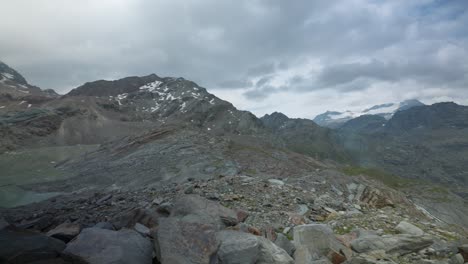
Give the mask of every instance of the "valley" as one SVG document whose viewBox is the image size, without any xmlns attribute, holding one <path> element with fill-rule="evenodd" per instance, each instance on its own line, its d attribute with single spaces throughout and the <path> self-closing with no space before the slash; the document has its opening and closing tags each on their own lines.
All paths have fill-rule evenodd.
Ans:
<svg viewBox="0 0 468 264">
<path fill-rule="evenodd" d="M 59 263 L 112 263 L 112 256 L 121 254 L 122 263 L 447 263 L 465 254 L 468 231 L 468 149 L 468 107 L 450 103 L 427 105 L 414 101 L 369 109 L 337 126 L 321 126 L 312 120 L 291 118 L 277 111 L 260 118 L 217 97 L 195 83 L 183 78 L 161 77 L 155 74 L 109 81 L 101 80 L 86 83 L 63 95 L 29 85 L 19 73 L 2 63 L 0 86 L 0 208 L 2 223 L 0 240 L 35 241 L 43 246 L 38 252 L 25 241 L 0 250 L 0 259 L 14 263 L 38 258 Z M 87 244 L 88 240 L 110 246 L 100 253 Z M 391 114 L 367 115 L 379 108 L 391 108 Z M 123 253 L 115 248 L 127 247 Z M 133 243 L 123 245 L 127 238 Z M 328 241 L 322 245 L 313 241 Z"/>
</svg>

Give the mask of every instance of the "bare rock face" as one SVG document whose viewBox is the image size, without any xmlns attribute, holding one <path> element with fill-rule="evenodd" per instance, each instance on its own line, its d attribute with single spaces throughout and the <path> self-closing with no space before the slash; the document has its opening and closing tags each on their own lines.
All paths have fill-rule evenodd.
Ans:
<svg viewBox="0 0 468 264">
<path fill-rule="evenodd" d="M 123 264 L 128 263 L 137 263 L 148 264 L 152 263 L 152 250 L 153 248 L 150 241 L 139 234 L 135 231 L 126 229 L 115 231 L 97 228 L 85 228 L 78 236 L 78 237 L 67 245 L 65 252 L 71 255 L 78 256 L 85 260 L 91 264 L 101 264 L 110 263 L 115 264 L 119 263 Z"/>
</svg>

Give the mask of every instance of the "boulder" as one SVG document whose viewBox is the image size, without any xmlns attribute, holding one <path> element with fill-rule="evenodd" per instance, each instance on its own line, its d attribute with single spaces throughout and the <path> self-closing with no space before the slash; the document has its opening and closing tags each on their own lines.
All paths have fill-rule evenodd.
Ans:
<svg viewBox="0 0 468 264">
<path fill-rule="evenodd" d="M 65 243 L 60 240 L 38 233 L 30 231 L 10 228 L 6 228 L 0 231 L 0 263 L 28 263 L 34 261 L 44 260 L 56 258 L 66 247 Z"/>
<path fill-rule="evenodd" d="M 338 240 L 329 226 L 325 224 L 311 224 L 307 225 L 303 225 L 294 227 L 294 244 L 297 250 L 301 250 L 294 255 L 297 263 L 308 263 L 311 261 L 317 261 L 326 257 L 330 260 L 334 260 L 337 264 L 343 262 L 342 260 L 350 258 L 353 252 Z M 300 262 L 297 261 L 299 257 Z"/>
<path fill-rule="evenodd" d="M 47 231 L 47 235 L 61 240 L 67 243 L 79 234 L 81 230 L 81 226 L 79 224 L 71 223 L 63 223 L 48 232 Z"/>
<path fill-rule="evenodd" d="M 359 237 L 351 242 L 351 246 L 353 250 L 359 253 L 365 253 L 370 251 L 379 250 L 385 250 L 386 253 L 403 255 L 418 251 L 432 245 L 433 241 L 432 238 L 424 236 L 415 236 L 406 234 L 394 235 L 376 236 L 378 235 L 367 234 Z"/>
<path fill-rule="evenodd" d="M 214 201 L 209 200 L 201 197 L 197 195 L 185 195 L 177 200 L 174 204 L 170 216 L 173 217 L 178 217 L 180 218 L 189 216 L 193 218 L 197 218 L 203 223 L 211 224 L 215 225 L 220 228 L 227 226 L 234 226 L 239 223 L 237 213 L 233 210 L 227 208 Z"/>
<path fill-rule="evenodd" d="M 269 240 L 263 237 L 256 236 L 247 233 L 229 230 L 226 230 L 218 232 L 217 237 L 220 242 L 220 246 L 217 253 L 219 262 L 223 264 L 235 264 L 233 263 L 244 264 L 253 263 L 260 264 L 291 264 L 295 262 L 288 254 L 286 251 L 279 247 Z"/>
<path fill-rule="evenodd" d="M 460 254 L 457 254 L 453 255 L 450 259 L 450 264 L 461 264 L 465 263 L 463 256 Z"/>
<path fill-rule="evenodd" d="M 276 240 L 274 242 L 277 246 L 283 249 L 291 256 L 293 256 L 293 255 L 295 248 L 294 244 L 287 238 L 287 236 L 281 233 L 280 232 L 277 236 Z"/>
<path fill-rule="evenodd" d="M 317 254 L 318 253 L 312 252 L 305 246 L 301 246 L 297 248 L 296 249 L 294 253 L 294 259 L 296 264 L 306 264 L 313 263 L 313 261 L 317 260 L 321 257 Z"/>
<path fill-rule="evenodd" d="M 160 225 L 155 236 L 157 238 L 155 242 L 155 251 L 159 261 L 163 264 L 203 263 L 211 263 L 210 261 L 216 258 L 216 253 L 219 243 L 216 237 L 216 233 L 217 229 L 214 225 L 202 223 L 200 218 L 190 215 L 182 220 L 174 217 L 164 218 L 160 219 Z"/>
<path fill-rule="evenodd" d="M 217 253 L 220 263 L 227 264 L 252 264 L 257 263 L 259 252 L 260 243 L 257 237 L 253 235 L 246 233 L 235 231 L 225 230 L 227 231 L 222 231 L 217 234 L 217 237 L 220 242 L 220 246 Z"/>
<path fill-rule="evenodd" d="M 400 233 L 404 234 L 408 234 L 417 236 L 421 236 L 424 235 L 424 231 L 412 224 L 405 221 L 401 221 L 396 227 L 395 229 Z"/>
<path fill-rule="evenodd" d="M 463 257 L 465 262 L 468 262 L 468 244 L 465 244 L 458 247 L 459 254 L 460 253 Z"/>
<path fill-rule="evenodd" d="M 294 244 L 296 248 L 303 247 L 308 248 L 312 255 L 325 256 L 329 253 L 331 245 L 336 239 L 333 232 L 330 227 L 325 224 L 309 224 L 307 225 L 301 225 L 294 227 Z"/>
<path fill-rule="evenodd" d="M 98 228 L 85 228 L 76 238 L 68 244 L 64 252 L 71 255 L 78 256 L 92 264 L 103 264 L 110 263 L 114 264 L 135 263 L 152 263 L 152 252 L 153 250 L 151 242 L 147 239 L 143 237 L 134 230 L 124 229 L 116 231 Z"/>
</svg>

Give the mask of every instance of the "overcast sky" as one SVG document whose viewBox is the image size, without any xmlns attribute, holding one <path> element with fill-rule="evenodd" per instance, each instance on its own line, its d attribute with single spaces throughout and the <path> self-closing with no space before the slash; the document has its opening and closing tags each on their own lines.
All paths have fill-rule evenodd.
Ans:
<svg viewBox="0 0 468 264">
<path fill-rule="evenodd" d="M 468 105 L 468 0 L 323 0 L 319 1 L 307 0 L 101 0 L 4 0 L 0 5 L 0 59 L 22 73 L 30 83 L 63 93 L 85 82 L 100 79 L 115 79 L 127 76 L 155 73 L 161 76 L 180 76 L 194 81 L 216 95 L 231 102 L 240 109 L 249 110 L 260 116 L 278 110 L 290 116 L 311 118 L 327 110 L 357 110 L 377 104 L 415 98 L 427 103 L 449 100 Z"/>
</svg>

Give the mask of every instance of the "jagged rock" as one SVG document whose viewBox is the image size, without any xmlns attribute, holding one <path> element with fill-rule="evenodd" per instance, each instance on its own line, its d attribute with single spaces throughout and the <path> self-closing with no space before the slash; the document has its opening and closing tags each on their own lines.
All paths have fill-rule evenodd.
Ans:
<svg viewBox="0 0 468 264">
<path fill-rule="evenodd" d="M 408 234 L 413 235 L 420 236 L 424 235 L 424 231 L 412 224 L 405 221 L 401 221 L 396 227 L 395 229 L 399 232 L 403 234 Z"/>
<path fill-rule="evenodd" d="M 114 264 L 139 263 L 152 263 L 152 246 L 150 241 L 133 230 L 125 229 L 115 231 L 97 228 L 84 228 L 77 238 L 68 244 L 64 252 L 81 257 L 91 264 L 101 264 L 110 263 Z"/>
<path fill-rule="evenodd" d="M 404 234 L 392 236 L 392 235 L 379 236 L 370 234 L 361 236 L 351 242 L 351 246 L 353 250 L 359 253 L 363 253 L 375 250 L 384 250 L 390 254 L 395 254 L 404 255 L 412 252 L 416 252 L 429 246 L 433 244 L 433 239 L 429 237 L 408 235 Z"/>
<path fill-rule="evenodd" d="M 294 245 L 284 234 L 278 232 L 276 240 L 274 242 L 276 245 L 283 249 L 291 256 L 292 256 L 295 250 L 295 246 Z"/>
<path fill-rule="evenodd" d="M 81 226 L 79 224 L 71 223 L 63 223 L 48 232 L 47 231 L 47 235 L 61 240 L 67 243 L 79 234 L 81 230 Z"/>
<path fill-rule="evenodd" d="M 363 191 L 361 196 L 360 194 L 360 201 L 365 204 L 366 204 L 371 207 L 380 208 L 382 208 L 386 206 L 390 206 L 392 207 L 394 206 L 394 202 L 390 199 L 389 195 L 383 193 L 381 190 L 367 186 Z"/>
<path fill-rule="evenodd" d="M 66 247 L 65 243 L 60 240 L 42 234 L 20 229 L 4 228 L 6 229 L 0 230 L 0 263 L 30 263 L 28 262 L 43 260 L 56 258 Z"/>
<path fill-rule="evenodd" d="M 182 216 L 183 220 L 174 217 L 164 218 L 160 220 L 160 225 L 156 234 L 157 240 L 155 244 L 155 248 L 159 261 L 163 264 L 208 263 L 216 258 L 216 253 L 219 243 L 216 237 L 217 226 L 216 225 L 200 223 L 200 218 L 193 215 L 188 215 L 185 217 Z"/>
</svg>

